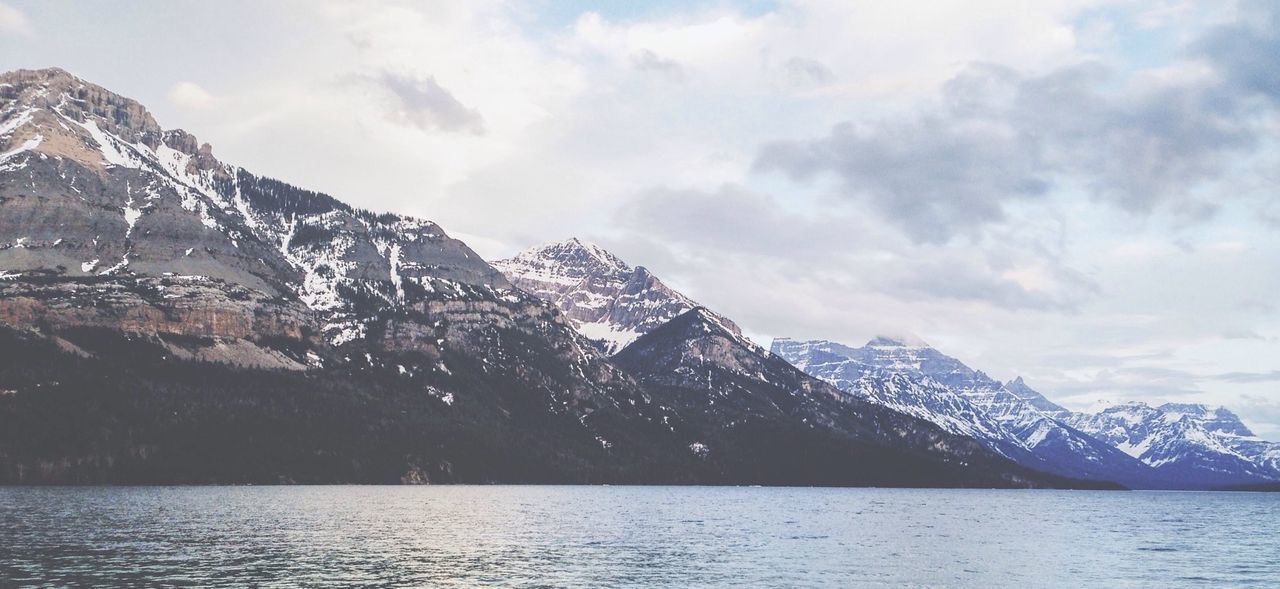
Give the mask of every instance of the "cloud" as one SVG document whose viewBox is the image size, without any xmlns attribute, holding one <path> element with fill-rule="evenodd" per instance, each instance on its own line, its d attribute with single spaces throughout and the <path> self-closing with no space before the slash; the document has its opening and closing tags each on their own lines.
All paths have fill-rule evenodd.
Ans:
<svg viewBox="0 0 1280 589">
<path fill-rule="evenodd" d="M 168 99 L 176 105 L 183 108 L 200 110 L 210 108 L 218 102 L 217 98 L 196 83 L 188 81 L 180 81 L 172 86 L 168 93 Z"/>
<path fill-rule="evenodd" d="M 818 60 L 801 57 L 791 57 L 783 63 L 783 70 L 789 83 L 795 86 L 808 86 L 828 84 L 834 80 L 834 73 L 825 65 Z"/>
<path fill-rule="evenodd" d="M 1216 380 L 1237 383 L 1249 383 L 1280 382 L 1280 370 L 1273 370 L 1265 372 L 1233 372 L 1214 375 L 1209 378 Z"/>
<path fill-rule="evenodd" d="M 674 60 L 660 57 L 650 49 L 643 49 L 632 54 L 631 59 L 632 66 L 639 71 L 657 72 L 675 81 L 683 80 L 684 70 L 680 63 Z"/>
<path fill-rule="evenodd" d="M 1212 214 L 1218 203 L 1199 198 L 1194 189 L 1217 178 L 1256 144 L 1263 129 L 1238 113 L 1240 97 L 1227 91 L 1210 75 L 1176 76 L 1169 80 L 1142 78 L 1120 81 L 1112 70 L 1096 62 L 1056 69 L 1043 75 L 1027 75 L 1003 66 L 974 63 L 944 85 L 941 103 L 916 115 L 873 122 L 846 122 L 835 126 L 827 136 L 809 140 L 773 142 L 761 148 L 754 165 L 759 172 L 780 171 L 801 182 L 827 173 L 839 178 L 843 195 L 871 205 L 918 242 L 945 243 L 957 235 L 978 235 L 985 227 L 1005 220 L 1010 203 L 1040 198 L 1055 190 L 1077 188 L 1131 212 L 1147 213 L 1162 207 L 1190 219 Z"/>
<path fill-rule="evenodd" d="M 1280 42 L 1280 5 L 1270 0 L 1248 0 L 1241 4 L 1242 18 L 1235 22 L 1217 27 L 1210 31 L 1196 45 L 1196 49 L 1204 56 L 1218 65 L 1227 83 L 1240 91 L 1255 93 L 1280 104 Z"/>
<path fill-rule="evenodd" d="M 1238 399 L 1238 405 L 1234 405 L 1232 408 L 1250 428 L 1253 432 L 1263 439 L 1275 441 L 1280 438 L 1280 401 L 1272 396 L 1248 394 L 1241 394 Z"/>
<path fill-rule="evenodd" d="M 396 116 L 424 130 L 437 130 L 447 132 L 462 132 L 480 135 L 485 132 L 483 119 L 478 111 L 464 105 L 451 93 L 430 76 L 419 79 L 388 72 L 384 72 L 376 81 L 396 99 Z"/>
<path fill-rule="evenodd" d="M 28 36 L 35 35 L 35 31 L 31 28 L 31 20 L 27 20 L 27 15 L 22 13 L 16 8 L 4 3 L 0 3 L 0 33 L 8 33 L 8 35 L 13 35 Z"/>
<path fill-rule="evenodd" d="M 1080 274 L 1065 268 L 1051 268 L 1047 274 L 1043 265 L 1036 265 L 1022 270 L 1022 273 L 1040 274 L 1034 286 L 1019 278 L 1020 271 L 1000 271 L 990 265 L 989 261 L 952 258 L 926 261 L 913 265 L 910 271 L 892 282 L 902 296 L 916 296 L 923 294 L 936 298 L 946 298 L 961 301 L 978 301 L 1009 310 L 1076 311 L 1087 296 L 1097 292 L 1097 285 Z"/>
<path fill-rule="evenodd" d="M 828 137 L 812 141 L 774 143 L 763 148 L 755 164 L 760 171 L 782 170 L 799 180 L 809 179 L 821 172 L 834 172 L 844 180 L 846 194 L 865 200 L 872 208 L 894 222 L 919 242 L 942 243 L 958 233 L 1004 218 L 1003 201 L 1011 197 L 1036 197 L 1044 194 L 1049 183 L 1036 175 L 1033 151 L 1028 151 L 1017 133 L 1005 126 L 956 122 L 942 117 L 928 116 L 910 121 L 857 125 L 849 122 L 835 126 Z"/>
<path fill-rule="evenodd" d="M 1223 338 L 1229 340 L 1246 340 L 1269 341 L 1266 337 L 1250 329 L 1242 329 L 1240 330 L 1231 330 L 1223 334 Z"/>
<path fill-rule="evenodd" d="M 1059 382 L 1045 393 L 1069 406 L 1083 408 L 1100 399 L 1119 400 L 1139 400 L 1154 401 L 1158 403 L 1171 401 L 1176 397 L 1192 397 L 1201 396 L 1205 393 L 1199 386 L 1200 377 L 1183 370 L 1152 366 L 1120 366 L 1121 367 L 1103 369 L 1084 377 Z"/>
<path fill-rule="evenodd" d="M 12 34 L 26 36 L 32 35 L 33 31 L 29 20 L 24 13 L 13 7 L 5 3 L 0 3 L 0 34 Z"/>
<path fill-rule="evenodd" d="M 1010 235 L 1005 242 L 985 250 L 963 250 L 909 242 L 882 227 L 876 219 L 853 211 L 823 210 L 817 215 L 788 210 L 779 199 L 731 184 L 712 191 L 660 188 L 642 191 L 617 212 L 616 224 L 634 234 L 660 240 L 664 258 L 683 257 L 688 263 L 739 264 L 748 267 L 776 266 L 775 272 L 795 284 L 805 281 L 820 289 L 860 289 L 904 301 L 961 301 L 1011 310 L 1072 311 L 1097 292 L 1097 284 L 1046 255 L 1024 236 Z"/>
<path fill-rule="evenodd" d="M 1240 301 L 1236 306 L 1240 310 L 1251 314 L 1262 315 L 1267 315 L 1274 314 L 1278 308 L 1276 304 L 1266 301 L 1251 299 Z"/>
</svg>

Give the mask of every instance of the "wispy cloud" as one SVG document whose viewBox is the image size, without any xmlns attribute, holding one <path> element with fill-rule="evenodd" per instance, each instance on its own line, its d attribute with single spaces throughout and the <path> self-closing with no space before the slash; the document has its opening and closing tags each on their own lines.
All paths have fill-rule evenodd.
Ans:
<svg viewBox="0 0 1280 589">
<path fill-rule="evenodd" d="M 482 116 L 477 110 L 463 105 L 450 91 L 443 87 L 431 76 L 419 79 L 385 72 L 374 79 L 396 99 L 394 112 L 397 117 L 422 129 L 479 134 L 483 134 L 485 130 Z"/>
<path fill-rule="evenodd" d="M 640 71 L 654 72 L 659 73 L 673 80 L 678 81 L 684 79 L 684 69 L 679 62 L 672 59 L 661 57 L 649 49 L 642 49 L 631 55 L 631 62 L 633 67 Z"/>
<path fill-rule="evenodd" d="M 216 97 L 199 85 L 190 81 L 180 81 L 172 86 L 168 94 L 169 100 L 180 107 L 191 109 L 206 109 L 215 105 L 219 101 Z"/>
<path fill-rule="evenodd" d="M 1263 372 L 1233 372 L 1213 375 L 1209 379 L 1238 383 L 1249 383 L 1280 382 L 1280 370 L 1272 370 Z"/>
</svg>

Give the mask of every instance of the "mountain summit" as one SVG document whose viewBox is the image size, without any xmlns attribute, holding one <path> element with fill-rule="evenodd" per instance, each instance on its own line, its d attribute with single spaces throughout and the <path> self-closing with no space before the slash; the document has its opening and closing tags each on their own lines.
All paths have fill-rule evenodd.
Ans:
<svg viewBox="0 0 1280 589">
<path fill-rule="evenodd" d="M 574 238 L 532 248 L 512 258 L 493 262 L 515 285 L 556 305 L 574 322 L 575 327 L 608 354 L 615 353 L 642 335 L 699 305 L 683 294 L 669 287 L 642 266 L 632 267 L 599 246 Z M 734 323 L 720 316 L 719 321 L 736 334 L 742 333 Z"/>
</svg>

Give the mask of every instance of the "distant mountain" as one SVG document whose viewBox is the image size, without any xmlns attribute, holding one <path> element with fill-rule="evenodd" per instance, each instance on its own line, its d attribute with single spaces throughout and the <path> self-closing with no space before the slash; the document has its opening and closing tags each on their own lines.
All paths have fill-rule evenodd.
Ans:
<svg viewBox="0 0 1280 589">
<path fill-rule="evenodd" d="M 1094 414 L 1076 413 L 1067 416 L 1066 421 L 1075 427 L 1111 444 L 1172 478 L 1201 481 L 1218 486 L 1242 485 L 1256 482 L 1260 479 L 1280 480 L 1280 444 L 1259 439 L 1227 408 L 1211 408 L 1204 405 L 1169 403 L 1155 407 L 1142 403 L 1124 403 L 1110 406 Z"/>
<path fill-rule="evenodd" d="M 658 404 L 673 411 L 669 424 L 674 432 L 690 440 L 689 449 L 703 458 L 716 459 L 726 479 L 765 484 L 796 480 L 835 485 L 924 486 L 955 484 L 966 486 L 1073 486 L 1087 483 L 1052 478 L 1029 469 L 1020 469 L 967 436 L 953 434 L 931 423 L 848 394 L 806 374 L 731 330 L 718 316 L 696 307 L 642 336 L 615 355 L 615 361 L 637 378 Z M 867 380 L 863 385 L 883 395 L 899 382 Z"/>
<path fill-rule="evenodd" d="M 515 285 L 556 305 L 572 320 L 578 331 L 596 343 L 605 353 L 615 353 L 642 335 L 699 305 L 681 293 L 670 288 L 642 266 L 633 268 L 603 248 L 574 238 L 568 240 L 532 248 L 512 258 L 493 262 Z M 720 322 L 733 332 L 741 333 L 736 325 L 721 316 Z"/>
<path fill-rule="evenodd" d="M 974 437 L 989 447 L 1025 465 L 1066 476 L 1119 481 L 1129 486 L 1167 488 L 1203 488 L 1233 486 L 1280 479 L 1280 444 L 1259 439 L 1230 411 L 1191 404 L 1167 404 L 1156 407 L 1135 403 L 1111 406 L 1095 414 L 1075 413 L 1057 405 L 1018 378 L 1003 384 L 922 342 L 881 337 L 858 349 L 827 341 L 775 340 L 772 350 L 809 373 L 850 392 L 939 424 L 949 431 Z M 869 374 L 883 379 L 885 374 L 903 374 L 907 379 L 887 397 L 863 391 L 858 382 Z"/>
<path fill-rule="evenodd" d="M 772 351 L 808 373 L 848 392 L 936 423 L 951 432 L 972 436 L 992 449 L 1028 466 L 1069 477 L 1117 481 L 1132 486 L 1165 486 L 1156 473 L 1132 457 L 1060 421 L 1054 416 L 1065 410 L 1044 398 L 1019 379 L 1005 385 L 922 342 L 909 342 L 894 338 L 878 337 L 859 348 L 821 340 L 799 341 L 782 338 L 773 341 Z M 900 385 L 885 395 L 870 394 L 859 384 L 868 377 L 883 379 L 887 375 L 901 375 Z"/>
</svg>

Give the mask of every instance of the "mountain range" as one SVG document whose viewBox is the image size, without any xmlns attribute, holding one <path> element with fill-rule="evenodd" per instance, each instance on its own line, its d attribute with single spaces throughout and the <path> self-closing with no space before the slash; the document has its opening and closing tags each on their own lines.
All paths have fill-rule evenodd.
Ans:
<svg viewBox="0 0 1280 589">
<path fill-rule="evenodd" d="M 1275 457 L 1280 445 L 1256 438 L 1229 410 L 1198 405 L 1166 405 L 1140 413 L 1131 410 L 1142 405 L 1115 406 L 1096 414 L 1074 413 L 1049 400 L 1019 377 L 1002 383 L 917 339 L 878 337 L 857 348 L 823 340 L 799 341 L 779 337 L 772 342 L 770 354 L 851 396 L 936 424 L 944 431 L 976 440 L 994 453 L 1032 469 L 1074 479 L 1114 481 L 1133 488 L 1214 488 L 1280 480 Z M 624 344 L 651 331 L 678 312 L 698 305 L 691 298 L 668 287 L 644 268 L 633 268 L 598 246 L 572 239 L 529 249 L 512 258 L 495 263 L 513 283 L 545 297 L 570 313 L 583 301 L 590 301 L 593 312 L 574 325 L 586 333 L 628 334 Z M 735 324 L 703 310 L 749 345 Z M 605 351 L 616 349 L 612 341 L 600 342 Z M 646 277 L 642 283 L 626 280 L 634 274 Z M 625 347 L 615 358 L 627 357 Z M 1156 427 L 1151 422 L 1175 424 Z"/>
<path fill-rule="evenodd" d="M 747 339 L 735 324 L 599 247 L 572 238 L 490 264 L 431 221 L 370 211 L 222 162 L 190 133 L 162 129 L 141 104 L 54 67 L 0 74 L 0 358 L 0 483 L 239 483 L 402 482 L 673 483 L 1029 487 L 1198 487 L 1259 484 L 1279 479 L 1277 445 L 1255 438 L 1232 413 L 1195 406 L 1118 406 L 1090 416 L 1066 411 L 1018 380 L 1002 384 L 925 345 L 882 338 L 856 349 L 829 342 L 774 341 L 772 352 Z"/>
<path fill-rule="evenodd" d="M 771 387 L 720 390 L 715 377 L 687 372 L 695 357 L 636 352 L 617 362 L 605 352 L 631 339 L 587 337 L 576 330 L 591 320 L 512 284 L 504 275 L 431 221 L 366 211 L 217 160 L 211 147 L 183 131 L 162 129 L 142 105 L 56 68 L 0 74 L 0 326 L 0 483 L 385 482 L 557 482 L 862 484 L 928 486 L 1090 486 L 1024 468 L 965 438 L 882 407 L 853 401 L 794 369 Z M 737 339 L 737 329 L 716 317 L 739 353 L 698 355 L 698 369 L 731 375 L 768 352 Z M 650 332 L 694 311 L 689 305 L 658 314 L 630 314 L 616 303 L 617 315 Z M 695 346 L 694 332 L 670 332 L 648 345 Z M 650 292 L 661 284 L 633 271 L 634 288 Z M 759 453 L 763 442 L 790 452 Z M 824 389 L 811 400 L 805 387 Z"/>
<path fill-rule="evenodd" d="M 984 427 L 968 434 L 1021 463 L 1068 476 L 1106 479 L 1141 488 L 1204 488 L 1278 479 L 1280 474 L 1266 457 L 1280 445 L 1256 439 L 1229 411 L 1197 405 L 1181 405 L 1181 426 L 1157 428 L 1148 424 L 1152 421 L 1164 422 L 1155 410 L 1138 418 L 1120 406 L 1095 414 L 1075 413 L 1060 407 L 1030 387 L 1019 377 L 1004 384 L 923 343 L 908 343 L 879 337 L 859 349 L 824 341 L 775 340 L 772 350 L 808 372 L 854 394 L 862 394 L 857 385 L 858 378 L 885 372 L 907 375 L 928 390 L 935 389 L 934 395 L 900 395 L 880 401 L 892 405 L 909 405 L 916 415 L 942 425 L 956 422 L 957 417 L 968 417 L 950 428 L 980 424 Z M 1217 436 L 1224 440 L 1213 448 L 1204 443 L 1215 427 L 1224 430 Z M 1255 458 L 1247 458 L 1229 446 L 1233 442 Z M 1203 425 L 1218 415 L 1225 416 L 1215 424 Z M 973 419 L 976 414 L 996 422 Z"/>
</svg>

